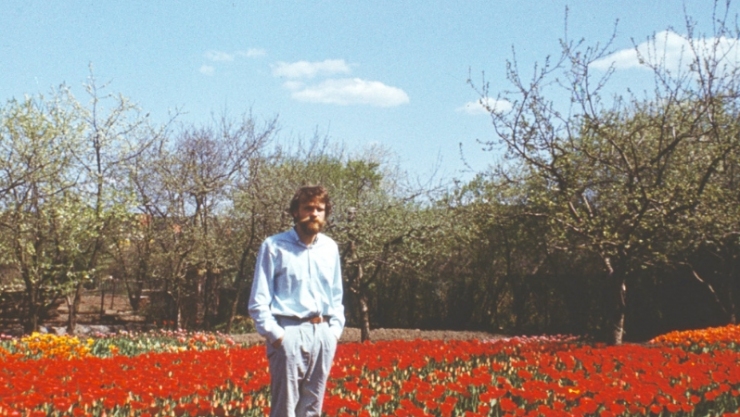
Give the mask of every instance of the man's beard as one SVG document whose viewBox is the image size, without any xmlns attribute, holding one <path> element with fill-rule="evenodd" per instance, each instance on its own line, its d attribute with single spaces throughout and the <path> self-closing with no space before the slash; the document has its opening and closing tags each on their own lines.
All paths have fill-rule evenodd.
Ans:
<svg viewBox="0 0 740 417">
<path fill-rule="evenodd" d="M 326 222 L 316 219 L 312 220 L 310 219 L 306 219 L 301 221 L 298 221 L 296 225 L 306 234 L 313 235 L 318 234 L 323 228 Z"/>
</svg>

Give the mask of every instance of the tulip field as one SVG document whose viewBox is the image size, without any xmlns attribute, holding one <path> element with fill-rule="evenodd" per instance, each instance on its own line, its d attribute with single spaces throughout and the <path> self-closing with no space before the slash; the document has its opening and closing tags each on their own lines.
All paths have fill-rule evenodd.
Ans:
<svg viewBox="0 0 740 417">
<path fill-rule="evenodd" d="M 340 343 L 324 403 L 324 416 L 740 416 L 740 325 L 670 333 L 643 344 L 608 346 L 590 344 L 566 337 L 511 338 L 486 341 L 389 341 L 370 343 Z M 89 338 L 35 334 L 21 338 L 0 338 L 0 416 L 264 416 L 269 410 L 269 377 L 263 345 L 242 346 L 223 335 L 176 332 L 154 332 Z"/>
</svg>

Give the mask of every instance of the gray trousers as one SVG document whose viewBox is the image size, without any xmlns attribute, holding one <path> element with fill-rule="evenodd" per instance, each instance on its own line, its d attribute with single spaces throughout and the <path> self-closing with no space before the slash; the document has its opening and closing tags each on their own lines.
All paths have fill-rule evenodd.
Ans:
<svg viewBox="0 0 740 417">
<path fill-rule="evenodd" d="M 320 416 L 326 386 L 337 345 L 337 340 L 326 322 L 313 324 L 279 316 L 278 322 L 285 330 L 282 345 L 276 349 L 268 343 L 267 350 L 271 380 L 271 417 L 297 417 Z"/>
</svg>

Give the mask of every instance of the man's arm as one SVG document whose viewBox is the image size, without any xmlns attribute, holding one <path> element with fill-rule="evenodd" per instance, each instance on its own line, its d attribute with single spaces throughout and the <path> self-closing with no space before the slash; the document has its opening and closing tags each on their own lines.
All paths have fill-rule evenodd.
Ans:
<svg viewBox="0 0 740 417">
<path fill-rule="evenodd" d="M 341 270 L 341 258 L 337 249 L 335 256 L 335 261 L 334 276 L 332 282 L 331 295 L 332 299 L 331 302 L 333 313 L 329 324 L 331 329 L 338 341 L 341 336 L 345 325 L 345 319 L 343 301 L 343 286 Z"/>
<path fill-rule="evenodd" d="M 274 276 L 275 266 L 268 242 L 264 242 L 261 246 L 257 257 L 252 287 L 248 307 L 250 315 L 254 321 L 258 333 L 266 338 L 269 343 L 273 344 L 277 341 L 282 339 L 285 331 L 277 322 L 271 311 L 270 307 L 273 300 L 274 292 Z"/>
</svg>

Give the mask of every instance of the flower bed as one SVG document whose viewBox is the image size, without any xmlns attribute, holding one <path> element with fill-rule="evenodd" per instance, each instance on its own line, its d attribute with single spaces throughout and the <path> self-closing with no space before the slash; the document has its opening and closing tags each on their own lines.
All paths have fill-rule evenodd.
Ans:
<svg viewBox="0 0 740 417">
<path fill-rule="evenodd" d="M 205 350 L 225 348 L 237 345 L 230 336 L 219 334 L 178 331 L 159 330 L 145 333 L 136 333 L 122 332 L 115 335 L 107 334 L 98 334 L 82 340 L 75 336 L 44 334 L 35 333 L 18 339 L 0 336 L 0 356 L 30 359 L 49 358 L 68 359 L 89 357 L 87 356 L 106 357 L 120 355 L 132 356 L 145 353 L 160 352 L 182 352 L 188 350 Z"/>
<path fill-rule="evenodd" d="M 325 416 L 487 416 L 491 415 L 552 416 L 592 415 L 599 416 L 679 416 L 736 415 L 740 404 L 740 353 L 734 341 L 736 327 L 729 327 L 686 334 L 692 342 L 687 346 L 680 333 L 656 339 L 647 345 L 599 346 L 562 339 L 525 338 L 491 341 L 390 341 L 364 344 L 348 343 L 339 346 L 324 406 Z M 269 407 L 269 378 L 263 346 L 240 347 L 218 342 L 207 346 L 208 336 L 203 335 L 175 336 L 175 348 L 129 356 L 109 351 L 97 357 L 92 348 L 82 355 L 51 354 L 55 345 L 51 342 L 34 355 L 24 355 L 17 346 L 14 353 L 4 341 L 5 353 L 0 355 L 0 415 L 37 416 L 169 416 L 182 415 L 263 416 Z M 116 346 L 110 339 L 70 342 L 69 346 L 95 346 L 96 342 Z M 206 340 L 189 348 L 188 337 Z"/>
<path fill-rule="evenodd" d="M 729 325 L 725 326 L 694 330 L 678 331 L 670 332 L 657 337 L 650 341 L 651 344 L 659 344 L 666 345 L 681 346 L 689 350 L 696 351 L 706 350 L 710 348 L 715 349 L 738 349 L 740 346 L 740 325 Z"/>
</svg>

